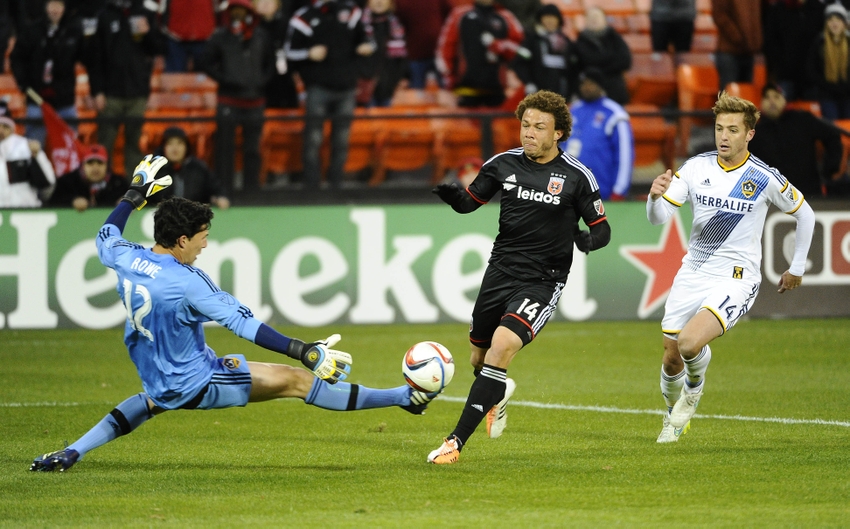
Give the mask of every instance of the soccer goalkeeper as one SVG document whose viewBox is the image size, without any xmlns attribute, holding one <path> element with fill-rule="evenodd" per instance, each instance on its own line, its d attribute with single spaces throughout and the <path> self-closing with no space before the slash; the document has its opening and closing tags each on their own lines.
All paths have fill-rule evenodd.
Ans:
<svg viewBox="0 0 850 529">
<path fill-rule="evenodd" d="M 119 404 L 85 435 L 64 449 L 37 457 L 30 466 L 32 471 L 66 471 L 91 450 L 132 431 L 161 412 L 178 409 L 216 409 L 293 396 L 320 408 L 343 411 L 396 406 L 420 415 L 435 395 L 417 392 L 407 385 L 389 389 L 374 389 L 342 382 L 350 372 L 351 355 L 332 349 L 340 335 L 310 343 L 282 335 L 253 317 L 251 311 L 230 294 L 223 291 L 201 270 L 192 265 L 207 243 L 213 213 L 209 206 L 177 197 L 161 202 L 154 216 L 154 245 L 150 250 L 120 237 L 132 210 L 143 208 L 148 198 L 171 184 L 171 176 L 156 176 L 167 159 L 148 156 L 137 166 L 131 186 L 98 233 L 96 244 L 101 262 L 118 273 L 119 294 L 127 311 L 124 340 L 145 390 Z M 281 364 L 250 362 L 237 353 L 220 357 L 205 343 L 203 322 L 215 321 L 247 340 L 300 361 L 308 370 Z"/>
</svg>

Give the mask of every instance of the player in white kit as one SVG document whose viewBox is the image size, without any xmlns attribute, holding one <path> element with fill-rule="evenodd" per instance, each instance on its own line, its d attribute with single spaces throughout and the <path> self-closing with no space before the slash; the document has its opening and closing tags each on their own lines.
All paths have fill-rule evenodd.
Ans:
<svg viewBox="0 0 850 529">
<path fill-rule="evenodd" d="M 770 203 L 796 219 L 795 251 L 790 269 L 783 273 L 778 286 L 780 293 L 800 286 L 814 227 L 815 215 L 800 192 L 780 173 L 749 153 L 748 144 L 755 134 L 754 128 L 760 114 L 752 102 L 721 92 L 714 107 L 716 151 L 701 154 L 687 160 L 674 175 L 670 170 L 653 180 L 647 203 L 647 217 L 654 226 L 664 223 L 686 202 L 691 202 L 693 221 L 688 248 L 667 300 L 662 325 L 664 352 L 661 374 L 661 391 L 668 408 L 658 443 L 676 442 L 681 434 L 687 431 L 703 392 L 705 373 L 711 358 L 710 342 L 730 329 L 748 310 L 757 296 L 761 279 L 761 238 Z"/>
</svg>

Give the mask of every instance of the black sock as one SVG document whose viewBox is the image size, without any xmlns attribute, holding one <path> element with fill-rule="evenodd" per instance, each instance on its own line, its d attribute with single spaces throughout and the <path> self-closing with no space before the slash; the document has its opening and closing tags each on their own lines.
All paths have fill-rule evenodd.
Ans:
<svg viewBox="0 0 850 529">
<path fill-rule="evenodd" d="M 492 407 L 498 403 L 505 395 L 506 370 L 504 369 L 485 364 L 480 375 L 474 381 L 471 387 L 468 398 L 458 423 L 452 434 L 458 439 L 460 448 L 463 446 Z"/>
</svg>

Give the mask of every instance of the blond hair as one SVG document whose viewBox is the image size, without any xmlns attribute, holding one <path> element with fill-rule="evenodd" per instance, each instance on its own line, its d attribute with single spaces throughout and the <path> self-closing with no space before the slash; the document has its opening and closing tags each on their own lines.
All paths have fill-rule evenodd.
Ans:
<svg viewBox="0 0 850 529">
<path fill-rule="evenodd" d="M 848 74 L 847 70 L 848 62 L 848 45 L 847 38 L 842 34 L 840 39 L 836 43 L 827 29 L 824 44 L 824 76 L 826 81 L 830 83 L 838 83 L 847 81 Z"/>
<path fill-rule="evenodd" d="M 719 92 L 717 101 L 711 109 L 716 117 L 722 114 L 731 114 L 740 113 L 744 115 L 744 124 L 749 129 L 753 129 L 761 114 L 755 104 L 748 100 L 735 96 L 731 96 L 725 90 Z"/>
</svg>

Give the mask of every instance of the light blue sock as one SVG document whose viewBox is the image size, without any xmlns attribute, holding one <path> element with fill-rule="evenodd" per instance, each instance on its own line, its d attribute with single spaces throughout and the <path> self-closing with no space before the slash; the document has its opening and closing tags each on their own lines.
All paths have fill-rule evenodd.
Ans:
<svg viewBox="0 0 850 529">
<path fill-rule="evenodd" d="M 346 411 L 394 406 L 406 406 L 410 404 L 410 398 L 411 388 L 406 385 L 388 389 L 378 389 L 342 382 L 331 384 L 316 378 L 305 400 L 306 403 L 325 409 L 340 411 Z"/>
<path fill-rule="evenodd" d="M 105 444 L 120 436 L 128 434 L 153 416 L 148 407 L 148 401 L 146 393 L 140 393 L 127 399 L 118 405 L 95 426 L 79 439 L 67 447 L 80 453 L 80 460 L 89 451 Z"/>
</svg>

